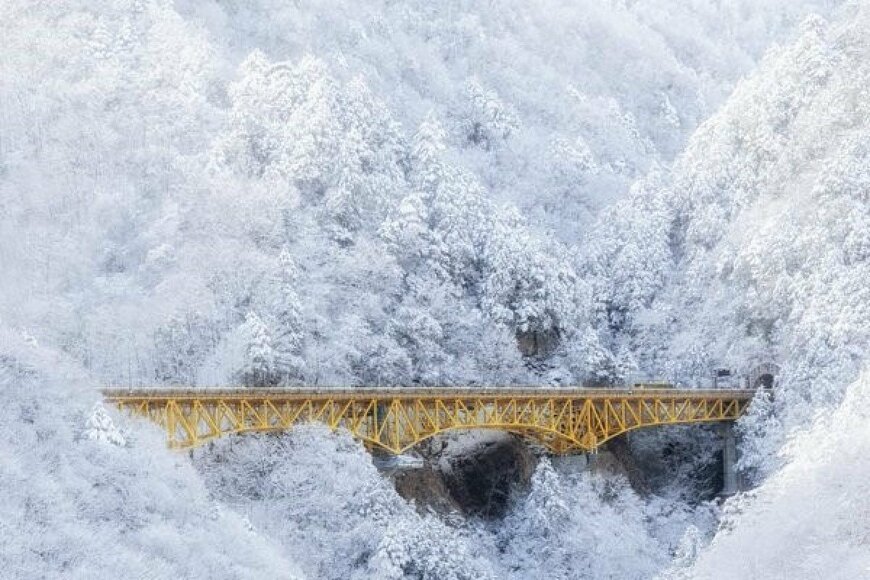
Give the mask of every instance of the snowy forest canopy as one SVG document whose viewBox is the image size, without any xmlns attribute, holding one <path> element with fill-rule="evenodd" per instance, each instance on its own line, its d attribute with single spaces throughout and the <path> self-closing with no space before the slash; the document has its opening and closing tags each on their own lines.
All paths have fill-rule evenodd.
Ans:
<svg viewBox="0 0 870 580">
<path fill-rule="evenodd" d="M 692 352 L 672 352 L 673 329 L 638 323 L 674 303 L 655 298 L 697 245 L 712 244 L 677 231 L 694 218 L 697 196 L 679 182 L 713 180 L 720 166 L 692 167 L 693 152 L 716 144 L 710 122 L 671 171 L 665 169 L 689 135 L 770 40 L 723 31 L 715 52 L 702 37 L 684 38 L 662 24 L 663 14 L 678 5 L 539 10 L 553 19 L 515 29 L 516 13 L 460 5 L 442 11 L 412 4 L 366 10 L 331 27 L 321 19 L 346 11 L 341 4 L 300 15 L 280 6 L 173 5 L 159 2 L 108 3 L 64 12 L 47 36 L 32 37 L 27 22 L 44 16 L 35 7 L 8 5 L 8 44 L 31 53 L 30 59 L 4 59 L 2 168 L 4 260 L 8 265 L 2 321 L 76 356 L 106 384 L 466 384 L 619 382 L 639 367 L 664 377 L 692 381 L 724 362 L 743 371 L 751 357 L 776 355 L 764 323 L 745 316 L 714 332 L 736 332 L 747 346 L 736 353 L 709 348 L 713 327 L 704 327 Z M 775 39 L 795 23 L 808 8 L 789 4 L 750 12 L 747 21 Z M 705 30 L 737 16 L 723 7 L 720 13 L 684 8 L 679 13 Z M 715 222 L 690 226 L 716 238 L 732 216 L 726 213 Z M 566 42 L 551 43 L 548 35 L 557 15 L 565 16 Z M 287 24 L 285 33 L 248 28 L 266 20 Z M 821 51 L 822 36 L 797 41 Z M 567 30 L 585 32 L 576 46 Z"/>
</svg>

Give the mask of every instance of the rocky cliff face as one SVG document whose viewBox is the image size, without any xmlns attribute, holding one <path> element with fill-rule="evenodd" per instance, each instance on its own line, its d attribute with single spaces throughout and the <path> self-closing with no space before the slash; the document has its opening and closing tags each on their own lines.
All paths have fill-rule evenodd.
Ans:
<svg viewBox="0 0 870 580">
<path fill-rule="evenodd" d="M 517 496 L 527 492 L 542 451 L 520 437 L 508 433 L 488 431 L 470 431 L 454 433 L 433 439 L 416 451 L 420 461 L 399 467 L 404 462 L 390 463 L 387 469 L 399 494 L 416 505 L 419 510 L 499 520 L 506 515 Z M 585 470 L 609 477 L 625 478 L 636 493 L 642 496 L 678 496 L 692 504 L 714 499 L 721 486 L 721 446 L 713 429 L 694 429 L 692 437 L 685 428 L 655 430 L 617 438 L 604 445 L 597 453 L 572 455 L 552 458 L 553 465 L 567 473 L 578 473 Z"/>
<path fill-rule="evenodd" d="M 538 462 L 535 450 L 519 437 L 503 432 L 474 431 L 447 435 L 433 439 L 419 451 L 425 462 L 418 469 L 398 470 L 393 477 L 397 491 L 406 499 L 414 501 L 419 509 L 431 509 L 439 513 L 457 512 L 466 515 L 487 518 L 499 518 L 507 512 L 513 493 L 527 489 Z"/>
</svg>

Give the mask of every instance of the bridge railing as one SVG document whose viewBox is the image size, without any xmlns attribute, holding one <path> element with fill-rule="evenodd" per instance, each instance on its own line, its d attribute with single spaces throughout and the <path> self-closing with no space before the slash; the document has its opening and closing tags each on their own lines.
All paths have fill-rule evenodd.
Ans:
<svg viewBox="0 0 870 580">
<path fill-rule="evenodd" d="M 528 398 L 608 398 L 624 396 L 648 397 L 653 396 L 667 397 L 671 396 L 699 398 L 730 396 L 750 399 L 755 391 L 750 389 L 716 388 L 681 388 L 665 383 L 651 383 L 630 386 L 609 388 L 508 386 L 500 387 L 398 387 L 394 388 L 372 387 L 271 387 L 267 388 L 249 387 L 179 387 L 121 388 L 115 387 L 102 389 L 103 395 L 110 399 L 131 397 L 136 398 L 144 396 L 179 399 L 228 397 L 265 397 L 278 396 L 306 398 L 314 397 L 395 399 L 428 397 L 449 398 L 480 398 L 503 397 Z"/>
</svg>

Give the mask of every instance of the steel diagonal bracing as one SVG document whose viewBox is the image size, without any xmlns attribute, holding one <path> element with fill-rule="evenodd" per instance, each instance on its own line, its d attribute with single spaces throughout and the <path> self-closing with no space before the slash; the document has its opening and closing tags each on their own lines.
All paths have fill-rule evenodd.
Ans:
<svg viewBox="0 0 870 580">
<path fill-rule="evenodd" d="M 148 418 L 166 430 L 169 446 L 176 448 L 194 447 L 221 436 L 234 433 L 283 431 L 302 423 L 321 422 L 333 430 L 346 430 L 369 446 L 398 454 L 441 432 L 460 429 L 499 429 L 528 437 L 556 453 L 593 451 L 601 444 L 628 431 L 658 425 L 672 425 L 736 420 L 744 413 L 755 391 L 746 390 L 707 390 L 647 388 L 599 390 L 558 388 L 521 389 L 509 387 L 500 389 L 322 389 L 130 390 L 108 389 L 104 391 L 106 399 L 127 413 Z"/>
</svg>

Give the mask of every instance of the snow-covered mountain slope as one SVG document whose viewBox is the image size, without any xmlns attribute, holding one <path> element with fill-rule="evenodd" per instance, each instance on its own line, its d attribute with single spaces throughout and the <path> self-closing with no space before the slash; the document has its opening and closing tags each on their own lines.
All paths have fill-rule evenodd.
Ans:
<svg viewBox="0 0 870 580">
<path fill-rule="evenodd" d="M 629 197 L 615 205 L 602 220 L 602 236 L 580 260 L 587 271 L 599 276 L 596 291 L 605 298 L 610 333 L 615 343 L 629 343 L 648 365 L 679 378 L 697 379 L 718 364 L 744 371 L 766 357 L 783 365 L 772 401 L 757 401 L 742 421 L 741 463 L 749 480 L 764 483 L 750 495 L 728 503 L 723 527 L 693 567 L 688 556 L 666 578 L 809 578 L 823 573 L 838 578 L 861 577 L 868 571 L 866 481 L 870 468 L 866 420 L 867 378 L 858 378 L 870 347 L 870 237 L 870 206 L 867 155 L 870 133 L 867 88 L 870 77 L 870 19 L 867 3 L 853 3 L 829 23 L 815 17 L 803 23 L 797 42 L 771 53 L 752 77 L 741 83 L 720 111 L 700 127 L 670 171 L 656 173 L 641 181 Z M 684 553 L 699 553 L 698 542 Z M 604 269 L 618 263 L 615 276 Z"/>
<path fill-rule="evenodd" d="M 0 392 L 4 393 L 0 414 L 0 486 L 4 498 L 0 505 L 0 569 L 4 578 L 218 578 L 251 579 L 267 577 L 291 580 L 301 578 L 296 567 L 273 541 L 255 531 L 245 519 L 212 498 L 198 473 L 185 456 L 166 453 L 164 437 L 158 430 L 141 423 L 127 433 L 117 427 L 102 407 L 92 408 L 99 401 L 90 378 L 75 361 L 6 331 L 0 331 Z"/>
<path fill-rule="evenodd" d="M 870 382 L 866 371 L 857 382 L 850 386 L 842 405 L 833 412 L 818 417 L 811 429 L 790 443 L 787 452 L 788 464 L 749 496 L 736 499 L 721 530 L 693 567 L 685 571 L 685 578 L 706 579 L 718 578 L 725 579 L 761 578 L 782 579 L 823 577 L 840 580 L 865 577 L 870 571 L 870 485 L 867 476 L 870 471 L 870 413 Z"/>
<path fill-rule="evenodd" d="M 705 113 L 701 101 L 716 104 L 771 39 L 787 35 L 794 20 L 816 4 L 695 4 L 647 2 L 604 7 L 549 4 L 533 14 L 522 3 L 497 9 L 477 2 L 433 12 L 424 4 L 359 7 L 358 3 L 333 5 L 201 4 L 109 0 L 37 6 L 27 2 L 4 2 L 3 32 L 10 58 L 3 58 L 0 249 L 7 274 L 0 282 L 0 320 L 74 354 L 105 382 L 134 384 L 158 382 L 211 383 L 241 380 L 393 384 L 531 381 L 513 344 L 516 334 L 556 336 L 568 357 L 555 364 L 564 378 L 577 381 L 614 365 L 590 328 L 589 287 L 576 275 L 566 240 L 577 239 L 584 227 L 573 200 L 600 191 L 595 206 L 620 196 L 630 180 L 657 160 L 666 162 Z M 662 24 L 664 13 L 687 23 L 678 31 Z M 554 222 L 537 214 L 549 206 Z"/>
<path fill-rule="evenodd" d="M 451 159 L 478 174 L 493 199 L 515 204 L 541 229 L 569 242 L 577 240 L 586 222 L 626 191 L 630 183 L 656 162 L 669 163 L 695 128 L 722 103 L 739 77 L 751 70 L 772 41 L 783 40 L 803 17 L 812 12 L 827 13 L 837 2 L 818 0 L 794 2 L 685 2 L 666 0 L 612 2 L 547 0 L 532 7 L 521 1 L 498 2 L 452 0 L 434 5 L 427 1 L 360 3 L 346 0 L 312 4 L 256 0 L 241 2 L 179 2 L 179 12 L 203 23 L 229 62 L 238 62 L 257 48 L 274 60 L 296 60 L 310 54 L 327 63 L 333 73 L 345 82 L 361 75 L 374 93 L 382 97 L 403 127 L 416 127 L 428 114 L 435 114 L 445 124 Z"/>
<path fill-rule="evenodd" d="M 587 577 L 647 578 L 668 562 L 671 537 L 691 522 L 710 521 L 712 509 L 664 501 L 649 502 L 633 491 L 624 477 L 544 462 L 534 477 L 529 498 L 517 501 L 506 521 L 495 525 L 418 513 L 373 466 L 369 454 L 358 442 L 316 426 L 298 429 L 286 437 L 256 436 L 221 440 L 212 448 L 198 450 L 193 457 L 166 451 L 162 433 L 147 422 L 126 420 L 94 404 L 99 401 L 90 378 L 76 362 L 15 333 L 0 333 L 0 387 L 6 399 L 0 413 L 1 488 L 5 496 L 0 509 L 0 563 L 5 578 L 192 578 L 445 579 L 462 580 L 583 574 Z"/>
<path fill-rule="evenodd" d="M 645 360 L 644 366 L 659 368 L 678 377 L 699 377 L 718 364 L 744 371 L 760 359 L 769 358 L 784 365 L 775 404 L 787 429 L 803 426 L 818 409 L 837 404 L 845 388 L 858 374 L 870 345 L 870 258 L 870 201 L 868 197 L 867 157 L 869 133 L 866 89 L 870 75 L 870 48 L 866 40 L 870 26 L 866 5 L 852 5 L 831 25 L 816 17 L 803 23 L 798 41 L 771 54 L 751 78 L 741 83 L 721 110 L 698 130 L 669 173 L 654 175 L 638 184 L 632 196 L 608 211 L 603 230 L 584 259 L 589 271 L 601 273 L 596 291 L 608 305 L 615 341 L 627 340 Z M 782 442 L 774 437 L 772 450 Z"/>
</svg>

